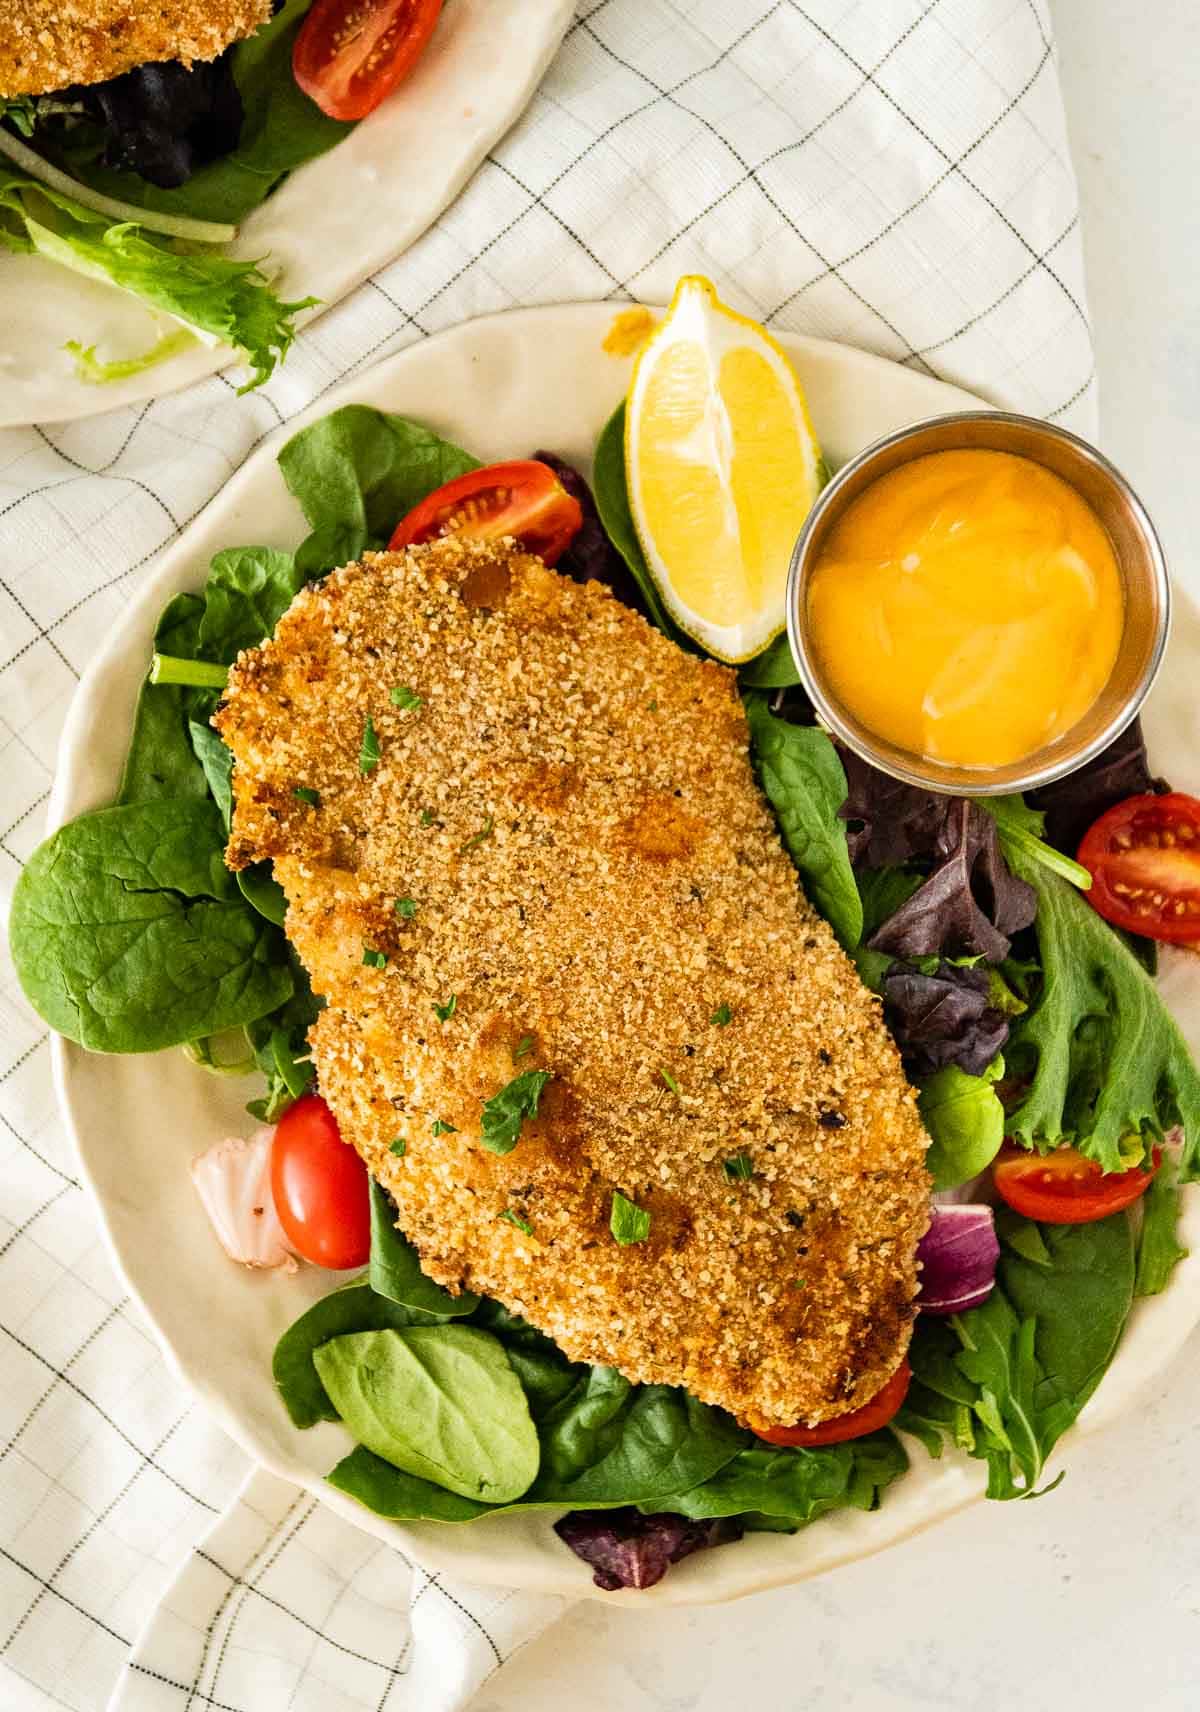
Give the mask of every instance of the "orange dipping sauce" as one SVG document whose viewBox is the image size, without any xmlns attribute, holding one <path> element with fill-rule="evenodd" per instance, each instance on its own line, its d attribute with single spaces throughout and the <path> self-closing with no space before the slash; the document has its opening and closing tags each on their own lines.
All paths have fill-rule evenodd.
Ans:
<svg viewBox="0 0 1200 1712">
<path fill-rule="evenodd" d="M 1119 567 L 1107 533 L 1079 492 L 1030 458 L 981 448 L 933 453 L 888 472 L 851 502 L 828 536 L 808 584 L 808 621 L 813 651 L 829 692 L 868 730 L 906 751 L 949 765 L 988 768 L 1017 762 L 1066 733 L 1096 700 L 1113 669 L 1123 629 L 1123 594 Z"/>
</svg>

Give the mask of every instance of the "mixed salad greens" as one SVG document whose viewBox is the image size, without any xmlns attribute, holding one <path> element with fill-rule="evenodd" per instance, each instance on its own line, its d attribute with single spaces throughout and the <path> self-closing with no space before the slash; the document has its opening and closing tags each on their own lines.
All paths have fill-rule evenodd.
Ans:
<svg viewBox="0 0 1200 1712">
<path fill-rule="evenodd" d="M 1105 1374 L 1136 1296 L 1163 1290 L 1182 1251 L 1176 1233 L 1180 1186 L 1198 1175 L 1200 1078 L 1152 980 L 1153 946 L 1110 927 L 1086 900 L 1091 875 L 1061 847 L 1121 799 L 1148 800 L 1153 787 L 1138 733 L 1029 805 L 1017 797 L 980 802 L 932 795 L 900 783 L 838 748 L 818 726 L 787 659 L 774 647 L 741 672 L 754 761 L 805 889 L 881 1001 L 932 1136 L 933 1222 L 922 1248 L 926 1280 L 907 1368 L 877 1429 L 823 1444 L 804 1428 L 774 1444 L 686 1393 L 569 1361 L 548 1338 L 492 1300 L 450 1295 L 425 1276 L 382 1187 L 370 1185 L 368 1271 L 316 1303 L 282 1336 L 274 1357 L 274 1381 L 295 1426 L 340 1419 L 358 1443 L 329 1475 L 332 1484 L 384 1517 L 457 1523 L 516 1507 L 570 1512 L 555 1527 L 606 1587 L 651 1585 L 678 1558 L 753 1530 L 794 1531 L 836 1508 L 874 1509 L 909 1464 L 898 1429 L 938 1457 L 947 1443 L 986 1463 L 988 1495 L 1006 1500 L 1045 1492 L 1048 1457 Z M 28 996 L 52 1027 L 93 1050 L 135 1052 L 182 1044 L 207 1069 L 260 1068 L 268 1088 L 248 1109 L 269 1122 L 316 1105 L 305 1035 L 318 1006 L 282 930 L 283 898 L 266 865 L 234 879 L 222 862 L 231 804 L 231 756 L 207 723 L 237 652 L 268 637 L 300 586 L 388 540 L 397 523 L 479 468 L 475 459 L 416 422 L 351 405 L 300 432 L 280 451 L 279 466 L 311 529 L 294 553 L 253 546 L 218 553 L 201 592 L 176 595 L 158 620 L 154 674 L 141 688 L 118 801 L 62 827 L 33 856 L 16 890 L 11 927 L 14 960 Z M 575 534 L 557 564 L 564 575 L 599 578 L 671 634 L 628 513 L 619 411 L 596 446 L 594 499 L 580 474 L 545 452 L 546 477 L 572 496 Z"/>
<path fill-rule="evenodd" d="M 244 391 L 265 381 L 293 341 L 295 315 L 317 299 L 281 300 L 274 290 L 269 260 L 234 259 L 222 252 L 241 224 L 293 170 L 333 148 L 401 80 L 424 49 L 440 12 L 441 0 L 372 0 L 373 29 L 341 31 L 346 0 L 284 0 L 271 22 L 212 61 L 187 68 L 175 60 L 140 66 L 102 84 L 77 86 L 51 96 L 0 98 L 0 247 L 41 257 L 129 292 L 177 325 L 141 354 L 105 361 L 84 338 L 66 342 L 81 379 L 103 383 L 138 373 L 200 340 L 241 349 L 254 373 Z M 370 47 L 369 66 L 356 61 Z"/>
</svg>

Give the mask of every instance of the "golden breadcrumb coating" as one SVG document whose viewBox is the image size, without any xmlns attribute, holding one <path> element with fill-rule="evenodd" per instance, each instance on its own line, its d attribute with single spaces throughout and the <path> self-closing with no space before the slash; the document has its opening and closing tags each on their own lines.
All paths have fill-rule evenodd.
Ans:
<svg viewBox="0 0 1200 1712">
<path fill-rule="evenodd" d="M 817 1421 L 863 1405 L 895 1369 L 908 1345 L 916 1286 L 915 1248 L 928 1220 L 927 1140 L 879 1007 L 804 896 L 751 770 L 734 672 L 685 653 L 597 584 L 575 585 L 512 546 L 450 541 L 366 558 L 299 594 L 270 642 L 239 657 L 215 722 L 235 754 L 231 866 L 271 857 L 289 900 L 287 931 L 328 1006 L 311 1033 L 320 1089 L 372 1173 L 390 1190 L 426 1271 L 448 1287 L 492 1295 L 545 1331 L 572 1359 L 614 1365 L 632 1380 L 685 1386 L 700 1399 L 773 1422 Z M 553 1073 L 515 1148 L 501 1156 L 481 1144 L 482 1103 L 524 1071 Z M 609 1230 L 614 1190 L 652 1215 L 648 1240 L 621 1247 Z"/>
<path fill-rule="evenodd" d="M 250 35 L 271 17 L 271 0 L 156 0 L 140 7 L 129 0 L 0 0 L 0 97 L 57 92 L 70 85 L 98 83 L 145 63 L 176 59 L 186 64 L 215 58 L 231 43 Z"/>
</svg>

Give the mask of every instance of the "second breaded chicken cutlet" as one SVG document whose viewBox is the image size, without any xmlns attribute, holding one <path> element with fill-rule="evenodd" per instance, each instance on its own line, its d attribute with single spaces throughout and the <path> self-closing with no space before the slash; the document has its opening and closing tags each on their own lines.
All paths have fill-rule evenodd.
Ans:
<svg viewBox="0 0 1200 1712">
<path fill-rule="evenodd" d="M 320 1091 L 372 1174 L 389 1190 L 425 1270 L 444 1285 L 497 1297 L 580 1361 L 612 1365 L 634 1381 L 668 1383 L 760 1423 L 819 1422 L 865 1404 L 900 1363 L 909 1339 L 917 1284 L 915 1249 L 928 1220 L 927 1140 L 878 1005 L 803 894 L 753 775 L 734 672 L 687 654 L 595 583 L 577 586 L 511 546 L 451 539 L 401 553 L 371 554 L 299 594 L 270 642 L 239 657 L 215 722 L 235 755 L 231 866 L 271 858 L 288 898 L 287 932 L 327 1005 L 310 1035 Z M 611 1226 L 615 1195 L 650 1217 L 641 1241 L 618 1241 Z M 518 1079 L 505 1126 L 487 1103 Z M 645 1222 L 626 1210 L 620 1236 L 637 1236 Z"/>
</svg>

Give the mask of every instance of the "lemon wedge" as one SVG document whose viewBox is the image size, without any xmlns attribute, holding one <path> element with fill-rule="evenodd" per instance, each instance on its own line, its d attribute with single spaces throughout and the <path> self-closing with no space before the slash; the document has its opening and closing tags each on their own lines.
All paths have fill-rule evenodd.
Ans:
<svg viewBox="0 0 1200 1712">
<path fill-rule="evenodd" d="M 690 275 L 679 280 L 669 311 L 638 357 L 628 397 L 625 454 L 630 509 L 650 572 L 674 621 L 710 653 L 732 664 L 761 653 L 784 628 L 786 575 L 797 535 L 827 475 L 801 385 L 786 355 L 762 327 L 722 304 L 709 280 Z"/>
</svg>

